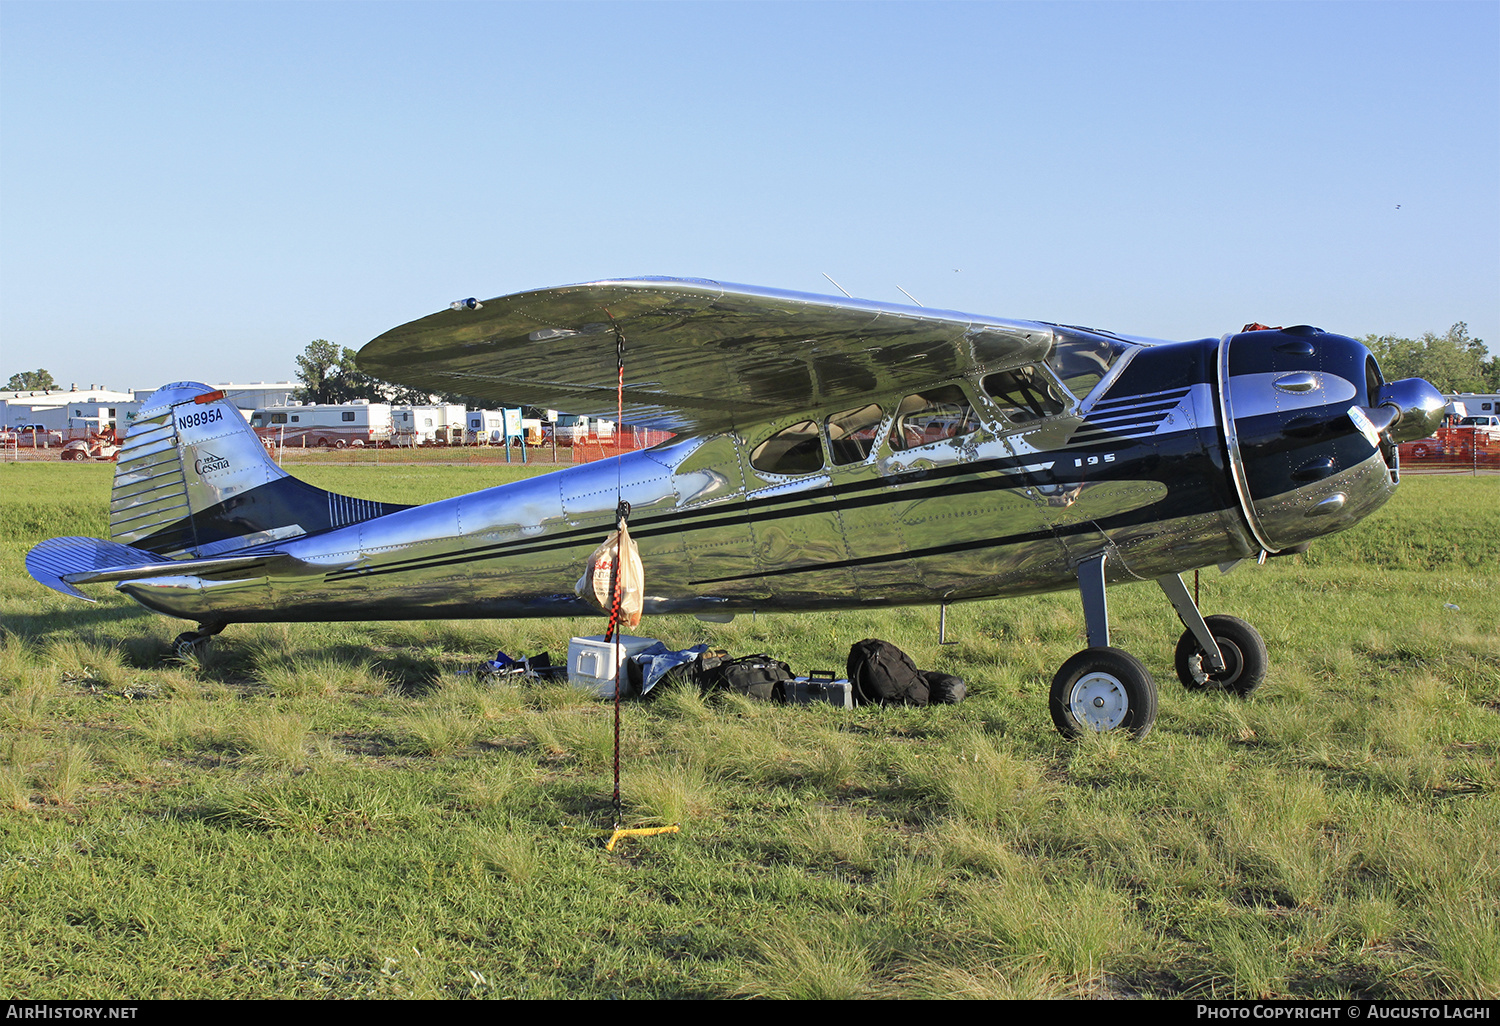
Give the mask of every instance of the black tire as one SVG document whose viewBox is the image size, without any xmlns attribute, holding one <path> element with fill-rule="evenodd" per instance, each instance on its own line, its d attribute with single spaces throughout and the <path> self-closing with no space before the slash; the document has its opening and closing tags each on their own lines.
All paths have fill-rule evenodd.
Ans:
<svg viewBox="0 0 1500 1026">
<path fill-rule="evenodd" d="M 334 441 L 334 448 L 341 449 L 346 448 L 348 444 L 347 440 L 341 438 Z"/>
<path fill-rule="evenodd" d="M 210 645 L 210 637 L 194 631 L 181 633 L 175 638 L 172 646 L 174 654 L 180 659 L 185 659 L 194 654 L 202 655 Z"/>
<path fill-rule="evenodd" d="M 1050 709 L 1054 724 L 1064 737 L 1073 738 L 1088 732 L 1126 731 L 1136 739 L 1145 737 L 1152 730 L 1157 710 L 1157 689 L 1151 674 L 1139 660 L 1123 650 L 1107 647 L 1096 647 L 1081 651 L 1065 662 L 1053 679 L 1050 697 Z"/>
<path fill-rule="evenodd" d="M 1213 688 L 1247 696 L 1264 682 L 1268 664 L 1268 651 L 1262 638 L 1250 624 L 1238 618 L 1225 615 L 1214 615 L 1205 618 L 1205 622 L 1219 646 L 1226 666 L 1222 672 L 1207 671 L 1204 651 L 1191 631 L 1185 631 L 1176 647 L 1175 666 L 1178 677 L 1188 690 Z"/>
</svg>

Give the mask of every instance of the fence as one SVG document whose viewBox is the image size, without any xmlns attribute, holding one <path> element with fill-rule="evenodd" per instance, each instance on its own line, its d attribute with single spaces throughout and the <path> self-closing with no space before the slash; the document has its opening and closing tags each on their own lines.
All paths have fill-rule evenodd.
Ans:
<svg viewBox="0 0 1500 1026">
<path fill-rule="evenodd" d="M 657 429 L 631 428 L 628 437 L 617 431 L 614 437 L 607 440 L 577 441 L 572 446 L 572 463 L 586 463 L 614 457 L 624 453 L 654 446 L 674 437 L 673 433 Z"/>
<path fill-rule="evenodd" d="M 1475 448 L 1459 452 L 1430 455 L 1423 457 L 1402 457 L 1400 467 L 1401 473 L 1427 473 L 1472 474 L 1500 472 L 1500 455 Z"/>
</svg>

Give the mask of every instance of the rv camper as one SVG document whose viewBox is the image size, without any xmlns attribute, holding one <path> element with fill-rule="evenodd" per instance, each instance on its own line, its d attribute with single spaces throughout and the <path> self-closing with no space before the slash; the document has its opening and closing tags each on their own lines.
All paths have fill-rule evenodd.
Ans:
<svg viewBox="0 0 1500 1026">
<path fill-rule="evenodd" d="M 392 408 L 392 444 L 396 446 L 409 447 L 451 444 L 462 441 L 466 414 L 463 405 L 446 405 L 398 406 Z"/>
<path fill-rule="evenodd" d="M 523 435 L 521 412 L 519 408 L 496 410 L 472 410 L 467 413 L 467 432 L 466 441 L 471 444 L 506 444 L 508 439 L 511 444 L 521 444 Z"/>
<path fill-rule="evenodd" d="M 387 404 L 371 403 L 366 400 L 356 400 L 347 404 L 291 404 L 259 408 L 252 414 L 251 425 L 262 438 L 277 445 L 300 447 L 339 448 L 384 445 L 390 444 L 392 430 L 391 407 Z"/>
</svg>

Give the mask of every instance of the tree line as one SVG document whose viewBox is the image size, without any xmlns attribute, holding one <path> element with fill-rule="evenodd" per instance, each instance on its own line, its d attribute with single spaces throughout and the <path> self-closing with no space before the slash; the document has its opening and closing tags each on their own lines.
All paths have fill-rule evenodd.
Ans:
<svg viewBox="0 0 1500 1026">
<path fill-rule="evenodd" d="M 440 393 L 434 394 L 384 381 L 359 371 L 356 361 L 356 351 L 347 347 L 340 347 L 324 339 L 317 339 L 309 344 L 302 355 L 296 358 L 298 380 L 303 384 L 292 396 L 303 403 L 340 404 L 358 400 L 395 405 L 459 404 L 478 408 L 487 404 L 470 397 Z"/>
<path fill-rule="evenodd" d="M 1387 381 L 1415 377 L 1424 378 L 1441 392 L 1449 394 L 1463 392 L 1500 393 L 1500 356 L 1488 356 L 1484 340 L 1470 337 L 1466 322 L 1454 323 L 1442 336 L 1427 331 L 1417 340 L 1388 335 L 1367 335 L 1361 339 L 1378 361 Z"/>
<path fill-rule="evenodd" d="M 58 388 L 50 372 L 44 369 L 38 369 L 33 371 L 23 371 L 12 375 L 6 387 L 10 391 L 44 391 Z"/>
</svg>

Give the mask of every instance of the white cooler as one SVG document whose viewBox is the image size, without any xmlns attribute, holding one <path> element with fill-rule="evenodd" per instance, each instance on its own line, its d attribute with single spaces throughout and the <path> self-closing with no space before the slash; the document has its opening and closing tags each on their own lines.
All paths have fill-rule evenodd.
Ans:
<svg viewBox="0 0 1500 1026">
<path fill-rule="evenodd" d="M 567 665 L 568 679 L 575 687 L 593 691 L 601 697 L 614 698 L 616 667 L 631 656 L 647 649 L 658 643 L 658 639 L 623 635 L 618 636 L 612 646 L 603 635 L 582 637 L 574 637 L 570 640 Z M 627 678 L 623 668 L 621 674 L 622 684 Z"/>
</svg>

